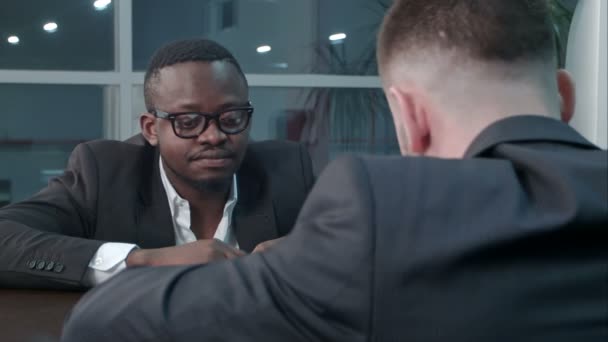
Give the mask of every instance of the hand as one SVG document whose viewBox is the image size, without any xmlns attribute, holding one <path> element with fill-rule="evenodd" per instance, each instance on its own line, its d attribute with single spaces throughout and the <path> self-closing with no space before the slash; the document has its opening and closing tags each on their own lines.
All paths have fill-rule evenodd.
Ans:
<svg viewBox="0 0 608 342">
<path fill-rule="evenodd" d="M 142 266 L 184 265 L 193 264 L 203 264 L 220 260 L 231 259 L 246 255 L 244 252 L 215 239 L 209 239 L 205 240 L 200 240 L 182 245 L 155 249 L 137 249 L 132 251 L 127 257 L 126 261 L 127 267 Z"/>
<path fill-rule="evenodd" d="M 262 252 L 266 251 L 277 243 L 284 239 L 284 237 L 283 237 L 275 239 L 266 241 L 265 241 L 257 245 L 253 251 L 253 253 Z"/>
</svg>

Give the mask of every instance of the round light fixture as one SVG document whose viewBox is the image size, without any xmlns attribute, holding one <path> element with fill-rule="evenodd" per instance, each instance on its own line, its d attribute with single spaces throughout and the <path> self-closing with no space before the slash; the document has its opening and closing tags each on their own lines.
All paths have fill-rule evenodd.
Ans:
<svg viewBox="0 0 608 342">
<path fill-rule="evenodd" d="M 345 33 L 337 33 L 330 35 L 329 38 L 330 41 L 335 42 L 343 41 L 347 37 Z"/>
<path fill-rule="evenodd" d="M 261 45 L 263 46 L 259 46 L 256 50 L 258 53 L 263 54 L 270 52 L 272 50 L 271 46 L 267 45 Z"/>
<path fill-rule="evenodd" d="M 19 44 L 20 40 L 18 36 L 12 35 L 13 36 L 9 36 L 7 40 L 9 44 L 15 45 Z"/>
<path fill-rule="evenodd" d="M 113 1 L 109 0 L 96 0 L 93 4 L 94 8 L 99 11 L 106 9 L 111 3 Z"/>
<path fill-rule="evenodd" d="M 58 25 L 54 22 L 47 22 L 43 27 L 43 29 L 47 32 L 52 33 L 57 31 L 58 27 Z"/>
</svg>

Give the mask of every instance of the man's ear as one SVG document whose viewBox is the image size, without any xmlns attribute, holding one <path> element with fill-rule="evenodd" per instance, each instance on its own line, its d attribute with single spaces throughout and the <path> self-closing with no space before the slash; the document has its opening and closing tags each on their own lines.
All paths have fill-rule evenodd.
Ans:
<svg viewBox="0 0 608 342">
<path fill-rule="evenodd" d="M 393 105 L 394 110 L 393 115 L 396 125 L 401 125 L 402 134 L 407 136 L 399 139 L 405 139 L 407 146 L 408 154 L 423 155 L 428 150 L 430 143 L 430 134 L 426 116 L 426 111 L 421 96 L 412 88 L 406 90 L 394 86 L 388 89 Z"/>
<path fill-rule="evenodd" d="M 402 106 L 398 98 L 397 90 L 392 87 L 385 91 L 385 92 L 393 120 L 394 125 L 397 136 L 399 146 L 401 155 L 405 155 L 409 154 L 409 148 L 408 135 L 405 129 L 405 126 L 403 122 L 403 115 L 401 106 Z"/>
<path fill-rule="evenodd" d="M 147 112 L 140 115 L 140 126 L 142 134 L 149 144 L 155 147 L 158 143 L 158 137 L 157 132 L 156 117 L 152 114 Z"/>
<path fill-rule="evenodd" d="M 558 90 L 560 97 L 560 112 L 561 120 L 566 123 L 570 122 L 570 121 L 574 115 L 576 100 L 576 94 L 574 81 L 569 72 L 564 69 L 557 70 L 557 80 Z"/>
</svg>

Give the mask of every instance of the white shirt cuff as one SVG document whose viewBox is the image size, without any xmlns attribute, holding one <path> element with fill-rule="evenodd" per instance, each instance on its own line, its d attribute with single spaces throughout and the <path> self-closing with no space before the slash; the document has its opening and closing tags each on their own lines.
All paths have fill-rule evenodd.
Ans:
<svg viewBox="0 0 608 342">
<path fill-rule="evenodd" d="M 128 255 L 138 245 L 123 243 L 105 243 L 99 247 L 99 248 L 90 261 L 88 266 L 89 268 L 85 277 L 85 281 L 88 286 L 96 286 L 109 279 L 126 268 L 126 259 Z"/>
</svg>

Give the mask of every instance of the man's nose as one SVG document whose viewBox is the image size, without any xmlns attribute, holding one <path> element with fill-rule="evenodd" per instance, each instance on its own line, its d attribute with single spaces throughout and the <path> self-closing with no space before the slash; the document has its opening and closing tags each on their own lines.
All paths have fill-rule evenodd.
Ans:
<svg viewBox="0 0 608 342">
<path fill-rule="evenodd" d="M 219 129 L 217 121 L 213 120 L 208 124 L 206 129 L 198 136 L 197 141 L 201 144 L 220 145 L 227 139 L 227 135 Z"/>
</svg>

